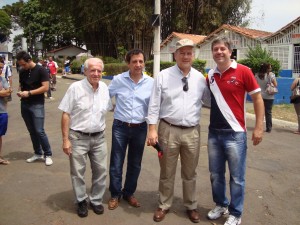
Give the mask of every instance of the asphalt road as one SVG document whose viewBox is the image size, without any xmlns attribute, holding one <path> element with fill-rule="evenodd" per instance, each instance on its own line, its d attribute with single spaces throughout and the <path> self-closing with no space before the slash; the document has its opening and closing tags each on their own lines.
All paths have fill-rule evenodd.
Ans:
<svg viewBox="0 0 300 225">
<path fill-rule="evenodd" d="M 42 162 L 26 163 L 25 159 L 31 156 L 33 152 L 30 138 L 20 114 L 20 104 L 15 91 L 13 95 L 13 101 L 9 103 L 8 109 L 9 113 L 9 125 L 7 134 L 3 138 L 3 156 L 10 160 L 11 164 L 7 166 L 0 165 L 0 225 L 88 225 L 95 224 L 108 225 L 112 224 L 121 225 L 157 224 L 152 219 L 153 213 L 157 206 L 159 167 L 156 151 L 152 148 L 146 147 L 137 191 L 135 195 L 143 206 L 137 209 L 130 207 L 125 201 L 121 201 L 120 206 L 116 209 L 111 211 L 107 209 L 107 202 L 110 196 L 108 185 L 104 198 L 105 211 L 103 215 L 96 215 L 89 209 L 89 216 L 85 218 L 79 218 L 76 213 L 76 207 L 74 200 L 69 172 L 69 164 L 67 156 L 62 152 L 62 142 L 60 126 L 61 111 L 57 108 L 67 88 L 74 80 L 58 78 L 57 91 L 52 93 L 55 100 L 46 100 L 46 115 L 45 128 L 52 147 L 54 164 L 48 167 Z M 245 206 L 242 222 L 243 225 L 293 225 L 300 224 L 299 214 L 300 210 L 300 159 L 299 155 L 300 136 L 292 134 L 292 125 L 281 122 L 274 126 L 271 134 L 265 134 L 263 142 L 258 146 L 254 147 L 251 142 L 251 133 L 253 129 L 253 121 L 250 116 L 247 120 L 248 126 L 248 149 Z M 209 109 L 203 109 L 201 118 L 201 151 L 198 169 L 197 190 L 198 205 L 201 216 L 201 224 L 224 224 L 225 218 L 214 221 L 206 220 L 206 214 L 214 205 L 211 195 L 207 156 L 207 138 L 209 115 Z M 192 224 L 186 216 L 182 201 L 182 185 L 180 175 L 180 161 L 177 168 L 174 202 L 170 212 L 160 224 L 170 224 L 175 225 Z M 107 116 L 107 124 L 106 135 L 109 150 L 111 145 L 111 127 L 114 113 L 109 112 Z M 87 167 L 86 176 L 87 184 L 90 188 L 91 174 L 90 168 Z M 14 73 L 14 90 L 17 89 L 18 76 Z M 107 185 L 109 182 L 109 177 L 107 177 Z M 72 77 L 81 77 L 70 75 Z"/>
</svg>

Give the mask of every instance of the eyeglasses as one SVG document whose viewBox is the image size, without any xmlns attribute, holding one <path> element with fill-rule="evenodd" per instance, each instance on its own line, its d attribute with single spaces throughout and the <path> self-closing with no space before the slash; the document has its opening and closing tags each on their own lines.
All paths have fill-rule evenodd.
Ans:
<svg viewBox="0 0 300 225">
<path fill-rule="evenodd" d="M 187 77 L 184 77 L 181 79 L 184 84 L 183 89 L 183 91 L 186 91 L 184 92 L 188 91 L 189 87 L 188 84 Z"/>
</svg>

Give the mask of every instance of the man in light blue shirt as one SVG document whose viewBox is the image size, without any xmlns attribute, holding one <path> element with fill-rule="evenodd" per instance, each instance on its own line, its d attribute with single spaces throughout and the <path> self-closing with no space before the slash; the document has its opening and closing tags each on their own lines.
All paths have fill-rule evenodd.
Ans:
<svg viewBox="0 0 300 225">
<path fill-rule="evenodd" d="M 108 208 L 112 210 L 118 207 L 121 196 L 133 207 L 140 207 L 140 204 L 134 196 L 141 167 L 142 158 L 147 134 L 147 124 L 145 120 L 148 111 L 148 107 L 154 79 L 143 73 L 145 62 L 145 57 L 143 51 L 139 49 L 134 49 L 128 52 L 125 59 L 128 65 L 129 70 L 114 77 L 109 87 L 110 98 L 115 97 L 116 103 L 112 132 L 112 144 L 110 164 L 110 184 L 109 189 L 111 193 L 111 198 L 108 203 Z M 128 146 L 128 157 L 126 176 L 123 189 L 122 188 L 122 172 L 127 146 Z"/>
</svg>

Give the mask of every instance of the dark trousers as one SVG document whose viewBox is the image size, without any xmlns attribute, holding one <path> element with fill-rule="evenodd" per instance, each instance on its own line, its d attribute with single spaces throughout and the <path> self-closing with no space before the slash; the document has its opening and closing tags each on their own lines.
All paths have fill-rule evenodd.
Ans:
<svg viewBox="0 0 300 225">
<path fill-rule="evenodd" d="M 128 197 L 132 196 L 136 190 L 138 178 L 140 173 L 142 160 L 147 132 L 147 124 L 146 122 L 136 127 L 129 127 L 124 123 L 115 119 L 113 123 L 112 134 L 112 144 L 109 175 L 110 175 L 110 184 L 109 189 L 111 193 L 111 197 L 116 198 L 123 196 Z M 122 176 L 124 160 L 125 159 L 127 146 L 128 146 L 127 166 L 126 177 L 123 190 L 122 189 Z"/>
<path fill-rule="evenodd" d="M 266 129 L 266 131 L 271 131 L 272 129 L 272 110 L 274 99 L 263 99 L 264 103 L 265 111 Z"/>
<path fill-rule="evenodd" d="M 34 153 L 38 155 L 43 155 L 43 151 L 44 152 L 44 156 L 52 156 L 52 153 L 48 138 L 45 132 L 44 127 L 44 121 L 45 115 L 44 104 L 32 104 L 24 102 L 21 102 L 21 114 L 23 119 L 30 134 L 30 135 L 34 150 Z"/>
</svg>

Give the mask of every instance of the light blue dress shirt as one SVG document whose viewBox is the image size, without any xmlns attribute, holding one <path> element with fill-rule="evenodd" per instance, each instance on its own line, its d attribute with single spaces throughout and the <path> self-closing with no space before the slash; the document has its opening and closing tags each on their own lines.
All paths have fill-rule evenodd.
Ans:
<svg viewBox="0 0 300 225">
<path fill-rule="evenodd" d="M 149 103 L 152 89 L 154 81 L 154 79 L 145 74 L 144 74 L 137 84 L 130 78 L 129 71 L 128 71 L 121 74 L 114 76 L 113 80 L 109 86 L 109 93 L 111 98 L 115 97 L 116 102 L 116 106 L 114 112 L 114 118 L 124 122 L 131 123 L 140 123 L 145 122 L 145 117 L 147 116 Z"/>
</svg>

